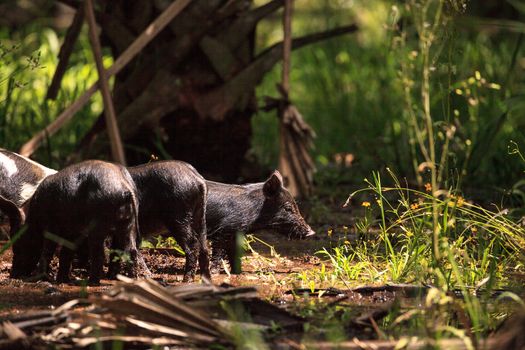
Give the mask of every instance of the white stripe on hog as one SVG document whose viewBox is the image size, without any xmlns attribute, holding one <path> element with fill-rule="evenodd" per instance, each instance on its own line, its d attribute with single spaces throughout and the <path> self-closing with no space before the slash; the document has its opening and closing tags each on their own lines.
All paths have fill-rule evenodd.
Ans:
<svg viewBox="0 0 525 350">
<path fill-rule="evenodd" d="M 7 175 L 9 177 L 10 177 L 16 173 L 17 173 L 18 169 L 14 160 L 11 159 L 5 155 L 1 153 L 0 154 L 0 163 L 3 168 L 6 169 Z"/>
<path fill-rule="evenodd" d="M 57 171 L 53 169 L 48 168 L 36 162 L 31 159 L 16 153 L 15 154 L 15 155 L 36 166 L 43 170 L 44 173 L 46 177 L 50 175 L 52 175 L 56 173 Z"/>
<path fill-rule="evenodd" d="M 39 184 L 24 183 L 21 187 L 19 195 L 21 198 L 21 202 L 24 203 L 29 199 L 30 199 L 36 190 Z"/>
</svg>

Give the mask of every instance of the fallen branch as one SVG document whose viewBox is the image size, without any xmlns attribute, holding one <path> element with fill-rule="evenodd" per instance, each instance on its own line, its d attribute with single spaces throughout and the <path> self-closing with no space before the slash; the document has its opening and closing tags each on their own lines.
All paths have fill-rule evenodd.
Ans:
<svg viewBox="0 0 525 350">
<path fill-rule="evenodd" d="M 118 124 L 116 120 L 115 111 L 111 94 L 107 74 L 102 59 L 102 51 L 96 29 L 96 24 L 93 6 L 93 0 L 85 0 L 85 8 L 86 18 L 88 23 L 89 37 L 99 78 L 98 82 L 102 95 L 104 107 L 104 114 L 106 119 L 107 131 L 109 135 L 112 157 L 113 160 L 121 164 L 126 165 L 125 155 L 119 131 Z"/>
<path fill-rule="evenodd" d="M 84 8 L 80 7 L 76 12 L 73 21 L 66 34 L 63 45 L 62 45 L 58 56 L 59 62 L 46 95 L 46 99 L 55 100 L 57 96 L 62 80 L 68 65 L 69 59 L 82 27 L 84 16 Z"/>
<path fill-rule="evenodd" d="M 283 6 L 285 0 L 274 0 L 265 4 L 250 11 L 244 15 L 239 17 L 235 21 L 216 37 L 217 40 L 221 42 L 232 50 L 234 50 L 245 41 L 246 37 L 254 31 L 259 21 L 276 11 Z"/>
<path fill-rule="evenodd" d="M 216 89 L 199 99 L 195 104 L 195 108 L 202 118 L 209 118 L 215 120 L 222 120 L 226 112 L 232 109 L 240 98 L 246 91 L 254 88 L 282 57 L 283 42 L 280 42 L 267 49 L 257 56 L 253 62 L 245 68 L 233 78 L 220 87 Z M 320 33 L 316 33 L 297 38 L 292 40 L 292 49 L 298 49 L 304 46 L 345 34 L 352 33 L 358 30 L 357 25 L 353 24 L 351 25 L 337 28 Z"/>
</svg>

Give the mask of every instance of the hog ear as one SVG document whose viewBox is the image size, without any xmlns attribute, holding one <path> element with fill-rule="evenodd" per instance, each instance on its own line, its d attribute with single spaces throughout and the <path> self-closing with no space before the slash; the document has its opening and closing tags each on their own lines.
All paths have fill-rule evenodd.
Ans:
<svg viewBox="0 0 525 350">
<path fill-rule="evenodd" d="M 276 169 L 269 178 L 264 184 L 263 189 L 264 194 L 268 197 L 273 196 L 277 194 L 281 191 L 283 185 L 283 181 L 282 176 Z"/>
</svg>

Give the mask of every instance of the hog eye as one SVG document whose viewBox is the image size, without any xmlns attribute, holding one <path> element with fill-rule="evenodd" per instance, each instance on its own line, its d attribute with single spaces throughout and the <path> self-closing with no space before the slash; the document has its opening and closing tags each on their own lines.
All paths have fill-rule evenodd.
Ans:
<svg viewBox="0 0 525 350">
<path fill-rule="evenodd" d="M 293 212 L 293 206 L 292 208 L 291 204 L 287 203 L 284 206 L 284 210 L 288 212 Z"/>
</svg>

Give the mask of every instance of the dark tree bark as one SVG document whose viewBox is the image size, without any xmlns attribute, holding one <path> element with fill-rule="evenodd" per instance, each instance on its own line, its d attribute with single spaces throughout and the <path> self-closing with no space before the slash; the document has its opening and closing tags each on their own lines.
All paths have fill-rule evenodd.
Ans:
<svg viewBox="0 0 525 350">
<path fill-rule="evenodd" d="M 129 164 L 143 163 L 149 160 L 151 153 L 191 162 L 204 176 L 230 181 L 236 181 L 250 143 L 252 133 L 251 118 L 256 110 L 255 87 L 280 58 L 282 49 L 276 45 L 255 57 L 255 28 L 259 21 L 279 9 L 283 4 L 283 0 L 272 0 L 258 8 L 253 8 L 252 0 L 195 0 L 182 12 L 124 69 L 115 78 L 113 96 L 122 138 L 127 147 L 126 154 Z M 118 57 L 126 48 L 171 2 L 167 0 L 98 0 L 97 20 L 101 28 L 102 44 L 111 48 L 114 57 Z M 107 136 L 103 117 L 99 119 L 80 145 L 79 152 L 83 158 L 100 157 L 104 154 L 109 154 Z M 293 41 L 294 48 L 329 37 L 354 31 L 356 27 L 350 26 L 318 36 L 312 36 Z"/>
</svg>

